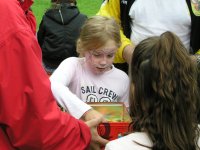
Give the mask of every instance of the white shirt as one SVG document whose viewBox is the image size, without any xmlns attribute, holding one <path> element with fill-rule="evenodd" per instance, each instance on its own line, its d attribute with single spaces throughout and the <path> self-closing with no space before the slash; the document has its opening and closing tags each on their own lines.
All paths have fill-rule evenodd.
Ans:
<svg viewBox="0 0 200 150">
<path fill-rule="evenodd" d="M 79 103 L 78 108 L 76 105 L 77 101 L 90 102 L 122 102 L 128 107 L 129 82 L 129 78 L 126 73 L 112 66 L 112 69 L 99 75 L 93 74 L 87 66 L 84 58 L 71 57 L 64 60 L 51 76 L 50 79 L 51 83 L 52 91 L 58 102 L 61 106 L 69 111 L 73 116 L 77 118 L 81 117 L 84 112 L 90 108 L 84 104 Z"/>
<path fill-rule="evenodd" d="M 185 0 L 136 0 L 131 7 L 129 14 L 133 22 L 133 24 L 131 28 L 132 30 L 131 39 L 136 46 L 140 41 L 148 37 L 161 35 L 163 32 L 168 31 L 175 32 L 173 33 L 177 34 L 186 47 L 188 49 L 189 49 L 190 41 L 191 23 L 191 19 L 189 11 L 187 4 Z"/>
<path fill-rule="evenodd" d="M 106 145 L 105 150 L 151 150 L 147 147 L 152 147 L 152 142 L 149 138 L 147 134 L 143 132 L 134 132 L 136 133 L 132 133 L 126 136 L 120 138 L 116 140 L 111 141 Z M 141 145 L 146 145 L 144 146 Z M 137 144 L 138 143 L 140 144 Z"/>
<path fill-rule="evenodd" d="M 115 140 L 111 141 L 106 145 L 105 150 L 150 150 L 152 149 L 147 147 L 152 147 L 153 143 L 152 142 L 148 136 L 145 132 L 135 132 L 133 133 L 132 133 L 128 135 Z M 198 144 L 200 147 L 200 139 L 199 137 Z"/>
</svg>

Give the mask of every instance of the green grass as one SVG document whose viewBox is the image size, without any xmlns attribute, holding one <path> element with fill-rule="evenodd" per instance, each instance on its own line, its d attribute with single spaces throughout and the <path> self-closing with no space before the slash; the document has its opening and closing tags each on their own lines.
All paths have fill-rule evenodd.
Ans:
<svg viewBox="0 0 200 150">
<path fill-rule="evenodd" d="M 77 0 L 77 5 L 81 13 L 83 13 L 87 15 L 87 16 L 91 16 L 95 15 L 98 11 L 102 2 L 102 0 Z M 33 5 L 32 8 L 34 13 L 36 17 L 37 23 L 37 30 L 38 28 L 38 27 L 41 21 L 43 15 L 48 8 L 50 8 L 50 0 L 35 0 Z"/>
<path fill-rule="evenodd" d="M 77 0 L 77 4 L 80 10 L 80 12 L 81 12 L 89 16 L 95 15 L 98 11 L 100 7 L 101 3 L 102 5 L 102 0 Z"/>
</svg>

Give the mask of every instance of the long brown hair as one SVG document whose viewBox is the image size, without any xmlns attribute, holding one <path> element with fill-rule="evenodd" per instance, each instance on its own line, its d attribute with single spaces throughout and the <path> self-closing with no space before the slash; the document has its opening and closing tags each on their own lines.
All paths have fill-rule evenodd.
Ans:
<svg viewBox="0 0 200 150">
<path fill-rule="evenodd" d="M 130 90 L 130 114 L 133 121 L 131 125 L 133 131 L 147 132 L 153 143 L 152 150 L 192 150 L 197 149 L 197 138 L 199 138 L 199 131 L 197 121 L 196 108 L 198 88 L 197 87 L 197 77 L 196 64 L 192 60 L 186 50 L 179 38 L 174 34 L 170 32 L 164 32 L 161 36 L 153 37 L 144 40 L 135 47 L 130 68 L 131 87 Z"/>
</svg>

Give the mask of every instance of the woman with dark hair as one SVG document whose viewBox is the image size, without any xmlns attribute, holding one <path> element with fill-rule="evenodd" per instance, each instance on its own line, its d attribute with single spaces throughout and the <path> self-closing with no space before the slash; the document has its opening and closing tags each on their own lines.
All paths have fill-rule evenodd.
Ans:
<svg viewBox="0 0 200 150">
<path fill-rule="evenodd" d="M 130 98 L 129 103 L 130 115 L 132 119 L 130 126 L 132 133 L 126 136 L 111 142 L 107 144 L 105 149 L 109 150 L 113 149 L 118 150 L 134 150 L 132 149 L 143 150 L 149 149 L 156 150 L 191 150 L 200 149 L 198 141 L 200 135 L 197 121 L 198 101 L 197 71 L 196 63 L 192 60 L 183 44 L 177 36 L 170 32 L 165 32 L 159 36 L 151 37 L 140 42 L 136 47 L 134 51 L 130 68 L 130 76 L 131 80 L 130 87 Z"/>
</svg>

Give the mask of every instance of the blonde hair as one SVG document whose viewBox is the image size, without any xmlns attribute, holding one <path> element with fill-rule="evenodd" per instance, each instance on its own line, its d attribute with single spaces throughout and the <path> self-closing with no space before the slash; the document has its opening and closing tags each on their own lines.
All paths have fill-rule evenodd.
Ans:
<svg viewBox="0 0 200 150">
<path fill-rule="evenodd" d="M 113 40 L 116 44 L 117 47 L 120 47 L 121 43 L 120 32 L 120 28 L 116 21 L 112 18 L 110 18 L 102 16 L 92 16 L 94 17 L 90 17 L 84 24 L 81 29 L 80 35 L 77 41 L 77 51 L 82 57 L 84 54 L 84 52 L 96 49 L 100 47 L 105 45 L 108 40 Z"/>
</svg>

